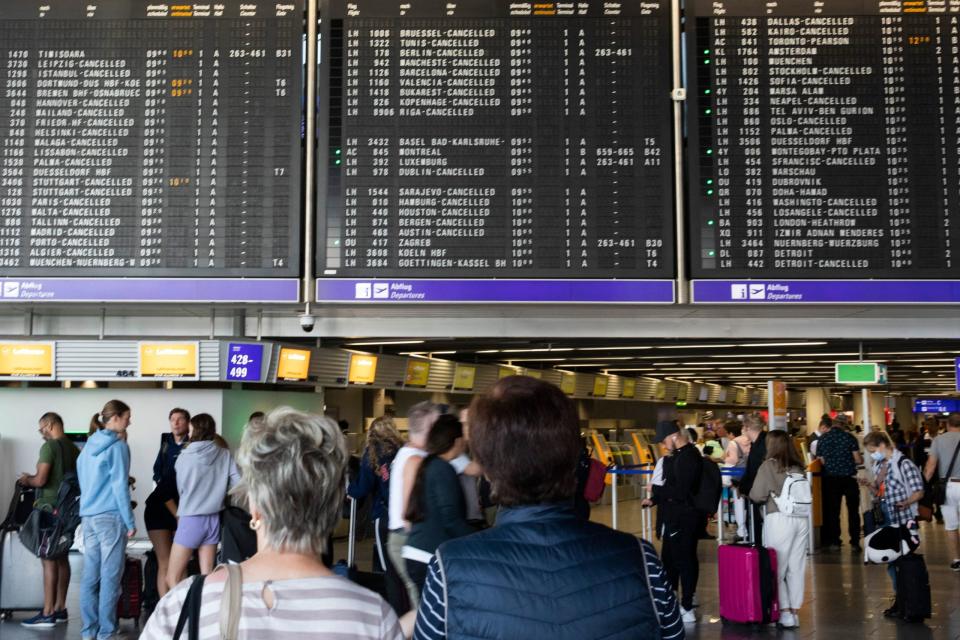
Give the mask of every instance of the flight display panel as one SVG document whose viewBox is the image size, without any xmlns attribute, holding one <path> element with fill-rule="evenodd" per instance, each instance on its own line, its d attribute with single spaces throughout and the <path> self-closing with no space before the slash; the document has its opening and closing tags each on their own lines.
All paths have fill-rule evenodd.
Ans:
<svg viewBox="0 0 960 640">
<path fill-rule="evenodd" d="M 502 0 L 331 0 L 321 11 L 325 27 L 320 68 L 319 128 L 329 132 L 318 163 L 319 232 L 318 274 L 343 277 L 521 278 L 669 278 L 674 274 L 673 226 L 670 3 L 662 1 L 626 3 L 617 1 L 521 2 Z"/>
<path fill-rule="evenodd" d="M 205 4 L 109 0 L 89 3 L 66 0 L 0 2 L 0 274 L 11 276 L 154 276 L 201 277 L 298 275 L 300 265 L 302 72 L 303 1 L 224 0 Z"/>
<path fill-rule="evenodd" d="M 690 0 L 686 24 L 688 96 L 688 173 L 692 273 L 696 278 L 957 278 L 960 274 L 960 257 L 953 254 L 960 236 L 960 131 L 957 119 L 960 96 L 960 2 L 953 0 L 776 0 L 761 3 L 739 0 Z"/>
</svg>

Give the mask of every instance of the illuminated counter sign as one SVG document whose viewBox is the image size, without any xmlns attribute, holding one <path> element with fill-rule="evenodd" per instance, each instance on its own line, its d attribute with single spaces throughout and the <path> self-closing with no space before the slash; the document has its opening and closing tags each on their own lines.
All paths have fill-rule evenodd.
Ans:
<svg viewBox="0 0 960 640">
<path fill-rule="evenodd" d="M 595 397 L 605 397 L 607 392 L 609 380 L 608 376 L 594 376 L 592 395 Z"/>
<path fill-rule="evenodd" d="M 24 379 L 53 380 L 55 371 L 54 364 L 55 343 L 25 342 L 12 342 L 10 343 L 0 343 L 0 379 L 8 379 L 13 378 Z"/>
<path fill-rule="evenodd" d="M 353 353 L 350 357 L 347 380 L 348 384 L 365 385 L 370 385 L 375 382 L 377 369 L 378 357 L 373 355 L 365 354 L 357 354 Z"/>
<path fill-rule="evenodd" d="M 278 381 L 303 381 L 308 379 L 311 356 L 310 350 L 281 347 L 278 360 L 278 367 L 276 377 Z"/>
<path fill-rule="evenodd" d="M 198 380 L 198 343 L 194 342 L 180 343 L 170 342 L 148 343 L 140 342 L 139 347 L 139 377 L 144 378 L 171 378 L 189 380 Z"/>
<path fill-rule="evenodd" d="M 576 374 L 562 374 L 560 384 L 560 388 L 562 392 L 569 396 L 575 395 L 576 387 Z"/>
<path fill-rule="evenodd" d="M 224 379 L 228 381 L 241 382 L 251 382 L 256 383 L 264 381 L 266 368 L 264 364 L 269 361 L 269 356 L 271 349 L 271 345 L 262 343 L 227 343 L 222 358 L 224 365 Z"/>
<path fill-rule="evenodd" d="M 635 398 L 636 392 L 636 379 L 632 378 L 622 378 L 621 397 L 624 398 Z"/>
<path fill-rule="evenodd" d="M 431 364 L 429 360 L 414 359 L 410 359 L 407 364 L 404 383 L 404 387 L 423 388 L 427 386 L 429 379 Z"/>
<path fill-rule="evenodd" d="M 453 386 L 453 390 L 471 391 L 474 389 L 476 374 L 476 367 L 464 365 L 457 365 L 455 372 Z"/>
</svg>

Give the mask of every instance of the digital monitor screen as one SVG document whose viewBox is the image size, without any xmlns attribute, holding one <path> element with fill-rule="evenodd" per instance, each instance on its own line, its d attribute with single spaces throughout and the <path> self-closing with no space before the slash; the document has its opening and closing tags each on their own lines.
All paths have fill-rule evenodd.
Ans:
<svg viewBox="0 0 960 640">
<path fill-rule="evenodd" d="M 224 0 L 215 4 L 171 4 L 132 0 L 108 0 L 92 3 L 63 0 L 0 3 L 0 186 L 0 274 L 19 276 L 286 276 L 299 274 L 301 159 L 301 98 L 303 1 Z"/>
<path fill-rule="evenodd" d="M 828 2 L 760 2 L 741 0 L 691 0 L 686 3 L 687 169 L 692 273 L 696 278 L 955 278 L 960 276 L 960 192 L 960 123 L 958 117 L 960 6 L 953 2 L 865 2 L 861 0 L 832 0 Z"/>
<path fill-rule="evenodd" d="M 664 2 L 506 2 L 408 3 L 385 0 L 325 1 L 318 128 L 329 132 L 318 158 L 319 237 L 318 273 L 331 277 L 664 278 L 674 274 L 670 3 Z"/>
</svg>

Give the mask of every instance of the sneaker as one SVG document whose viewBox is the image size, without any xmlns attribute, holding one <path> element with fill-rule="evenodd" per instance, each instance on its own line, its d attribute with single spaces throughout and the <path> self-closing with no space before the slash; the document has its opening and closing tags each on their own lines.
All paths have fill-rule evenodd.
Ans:
<svg viewBox="0 0 960 640">
<path fill-rule="evenodd" d="M 39 613 L 32 617 L 21 622 L 22 626 L 27 628 L 46 629 L 53 629 L 56 625 L 56 621 L 54 615 L 45 616 L 41 610 Z"/>
<path fill-rule="evenodd" d="M 784 629 L 793 629 L 798 627 L 798 620 L 795 614 L 791 612 L 781 612 L 779 621 L 778 626 Z"/>
<path fill-rule="evenodd" d="M 62 610 L 54 612 L 53 617 L 57 624 L 67 623 L 69 619 L 67 608 Z"/>
<path fill-rule="evenodd" d="M 960 572 L 960 559 L 955 559 L 950 565 L 951 570 L 958 572 Z"/>
<path fill-rule="evenodd" d="M 900 616 L 900 609 L 898 604 L 895 600 L 890 608 L 883 611 L 883 616 L 889 618 L 895 618 Z"/>
<path fill-rule="evenodd" d="M 684 624 L 695 624 L 697 620 L 696 612 L 692 609 L 688 610 L 685 609 L 681 606 L 680 608 L 681 618 Z"/>
</svg>

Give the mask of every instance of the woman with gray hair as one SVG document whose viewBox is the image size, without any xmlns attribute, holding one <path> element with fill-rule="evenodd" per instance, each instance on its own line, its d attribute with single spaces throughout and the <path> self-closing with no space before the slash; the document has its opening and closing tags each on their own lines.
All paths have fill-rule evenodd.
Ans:
<svg viewBox="0 0 960 640">
<path fill-rule="evenodd" d="M 252 422 L 244 435 L 237 458 L 243 480 L 232 493 L 247 503 L 251 516 L 250 527 L 257 533 L 257 554 L 226 572 L 222 567 L 206 578 L 200 576 L 180 584 L 162 599 L 140 638 L 161 640 L 177 637 L 178 621 L 182 626 L 191 610 L 201 610 L 188 605 L 189 596 L 202 602 L 204 615 L 199 618 L 199 638 L 221 638 L 221 623 L 234 630 L 233 638 L 332 638 L 356 640 L 401 640 L 403 636 L 396 615 L 381 597 L 331 572 L 320 562 L 330 534 L 340 517 L 345 488 L 346 443 L 336 423 L 328 418 L 281 407 L 268 414 L 260 423 Z"/>
</svg>

